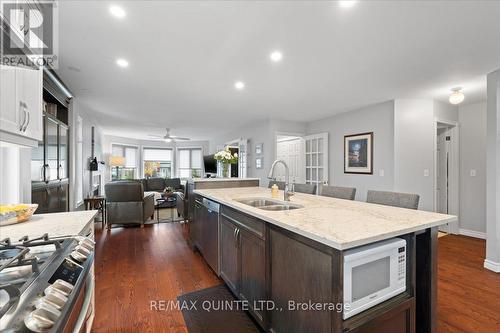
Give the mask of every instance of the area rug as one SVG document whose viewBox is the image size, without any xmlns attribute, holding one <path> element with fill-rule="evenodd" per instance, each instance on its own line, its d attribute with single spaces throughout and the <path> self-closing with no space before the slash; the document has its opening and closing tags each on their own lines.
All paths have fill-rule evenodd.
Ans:
<svg viewBox="0 0 500 333">
<path fill-rule="evenodd" d="M 225 332 L 240 333 L 257 333 L 262 332 L 245 311 L 241 310 L 241 306 L 237 306 L 237 301 L 225 285 L 219 285 L 209 288 L 181 295 L 177 299 L 180 303 L 181 310 L 188 329 L 189 333 L 221 333 Z"/>
</svg>

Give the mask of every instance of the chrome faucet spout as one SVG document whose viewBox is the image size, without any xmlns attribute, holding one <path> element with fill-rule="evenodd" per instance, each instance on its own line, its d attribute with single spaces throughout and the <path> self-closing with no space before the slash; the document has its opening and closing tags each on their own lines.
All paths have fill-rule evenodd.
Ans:
<svg viewBox="0 0 500 333">
<path fill-rule="evenodd" d="M 285 181 L 284 196 L 284 200 L 286 201 L 290 201 L 290 197 L 294 194 L 293 190 L 290 190 L 290 179 L 289 170 L 288 166 L 285 161 L 281 160 L 275 160 L 272 165 L 268 175 L 269 180 L 270 179 L 275 179 L 274 174 L 276 165 L 278 164 L 282 164 L 285 168 Z"/>
</svg>

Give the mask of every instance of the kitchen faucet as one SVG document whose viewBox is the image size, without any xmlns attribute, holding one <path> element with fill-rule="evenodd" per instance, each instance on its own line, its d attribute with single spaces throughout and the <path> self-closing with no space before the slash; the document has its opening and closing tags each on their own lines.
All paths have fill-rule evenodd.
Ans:
<svg viewBox="0 0 500 333">
<path fill-rule="evenodd" d="M 282 160 L 275 160 L 272 165 L 269 173 L 268 178 L 272 180 L 275 180 L 274 174 L 275 166 L 279 163 L 281 163 L 285 168 L 285 177 L 284 196 L 284 201 L 290 201 L 290 197 L 294 194 L 293 190 L 294 189 L 290 190 L 290 180 L 289 169 L 286 163 Z"/>
</svg>

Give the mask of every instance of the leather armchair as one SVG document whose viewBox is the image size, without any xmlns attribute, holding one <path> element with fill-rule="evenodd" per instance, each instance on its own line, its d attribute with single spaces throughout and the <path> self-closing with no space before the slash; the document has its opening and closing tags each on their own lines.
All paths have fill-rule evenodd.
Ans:
<svg viewBox="0 0 500 333">
<path fill-rule="evenodd" d="M 145 196 L 142 183 L 135 181 L 116 181 L 105 184 L 107 220 L 108 228 L 109 230 L 112 224 L 140 224 L 142 228 L 145 221 L 154 216 L 154 194 L 149 194 Z"/>
<path fill-rule="evenodd" d="M 182 217 L 182 218 L 185 222 L 188 218 L 188 206 L 187 199 L 185 193 L 186 192 L 174 192 L 176 199 L 176 206 L 178 214 L 178 217 Z"/>
</svg>

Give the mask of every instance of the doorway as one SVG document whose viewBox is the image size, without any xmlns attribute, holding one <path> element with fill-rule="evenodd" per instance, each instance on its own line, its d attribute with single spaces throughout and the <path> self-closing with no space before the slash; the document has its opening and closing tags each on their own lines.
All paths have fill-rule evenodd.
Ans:
<svg viewBox="0 0 500 333">
<path fill-rule="evenodd" d="M 457 217 L 459 213 L 459 139 L 458 124 L 449 122 L 437 121 L 435 123 L 436 134 L 435 141 L 435 180 L 434 184 L 435 191 L 434 210 L 439 213 L 457 215 Z M 458 234 L 458 223 L 454 222 L 439 227 L 441 232 Z"/>
</svg>

